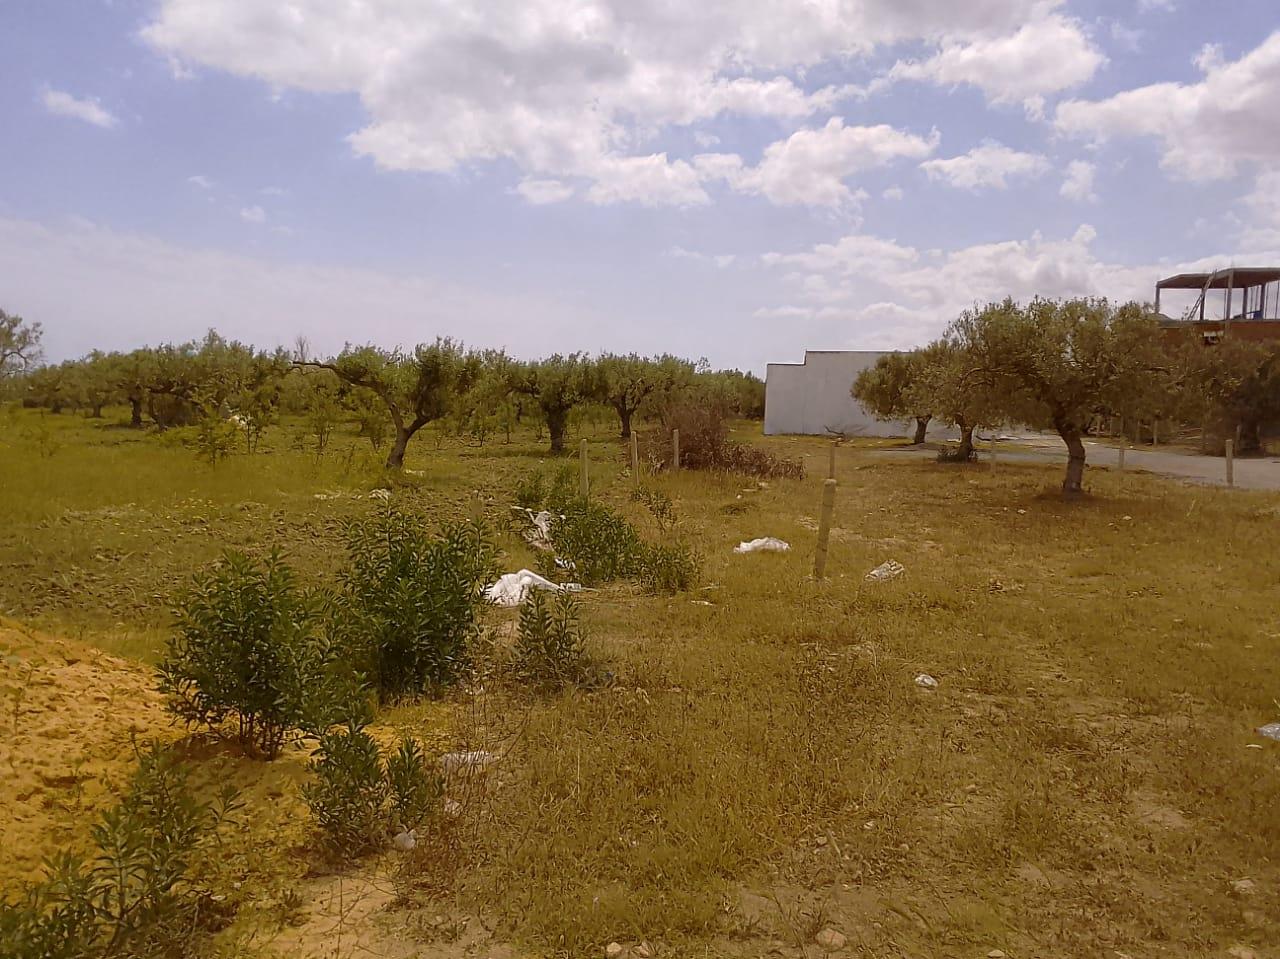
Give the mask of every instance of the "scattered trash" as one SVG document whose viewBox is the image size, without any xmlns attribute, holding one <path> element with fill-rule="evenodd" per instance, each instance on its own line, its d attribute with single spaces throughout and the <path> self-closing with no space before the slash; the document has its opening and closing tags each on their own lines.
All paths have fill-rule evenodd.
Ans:
<svg viewBox="0 0 1280 959">
<path fill-rule="evenodd" d="M 709 607 L 716 605 L 709 601 L 703 600 L 692 600 L 691 604 Z"/>
<path fill-rule="evenodd" d="M 836 951 L 844 948 L 847 941 L 845 936 L 836 930 L 829 927 L 821 930 L 815 937 L 815 941 L 819 946 L 828 951 Z"/>
<path fill-rule="evenodd" d="M 939 686 L 938 681 L 932 676 L 926 673 L 922 673 L 915 677 L 914 683 L 921 688 L 934 689 Z"/>
<path fill-rule="evenodd" d="M 869 572 L 865 578 L 867 581 L 876 582 L 883 582 L 891 580 L 898 577 L 905 571 L 905 567 L 899 562 L 895 560 L 888 560 Z"/>
<path fill-rule="evenodd" d="M 610 959 L 617 959 L 624 951 L 622 946 L 617 942 L 611 942 L 606 946 L 605 955 Z"/>
<path fill-rule="evenodd" d="M 551 538 L 551 523 L 554 517 L 551 512 L 544 510 L 538 512 L 525 508 L 513 506 L 511 510 L 525 515 L 533 528 L 524 533 L 525 540 L 536 549 L 547 550 L 552 549 Z"/>
<path fill-rule="evenodd" d="M 440 759 L 441 766 L 446 775 L 455 773 L 465 770 L 482 770 L 497 761 L 499 757 L 494 753 L 483 750 L 476 750 L 444 754 Z"/>
<path fill-rule="evenodd" d="M 735 554 L 744 554 L 758 551 L 773 552 L 786 552 L 790 550 L 790 544 L 775 537 L 763 537 L 743 542 L 733 549 Z"/>
<path fill-rule="evenodd" d="M 1239 896 L 1248 896 L 1253 894 L 1256 890 L 1256 883 L 1251 879 L 1246 878 L 1233 881 L 1230 884 L 1234 893 Z"/>
<path fill-rule="evenodd" d="M 638 959 L 651 959 L 653 953 L 652 948 L 647 941 L 643 941 L 633 948 L 632 953 Z"/>
<path fill-rule="evenodd" d="M 375 489 L 368 494 L 368 498 L 385 502 L 389 501 L 391 498 L 391 491 L 387 489 Z"/>
<path fill-rule="evenodd" d="M 527 569 L 504 575 L 485 589 L 485 598 L 494 604 L 505 607 L 516 607 L 523 603 L 531 589 L 541 589 L 556 592 L 576 592 L 583 588 L 577 583 L 557 584 Z"/>
<path fill-rule="evenodd" d="M 1246 744 L 1245 748 L 1251 749 L 1260 750 L 1264 748 L 1261 744 L 1251 743 Z"/>
<path fill-rule="evenodd" d="M 1280 741 L 1280 722 L 1270 723 L 1258 728 L 1257 731 L 1260 735 L 1273 740 Z"/>
<path fill-rule="evenodd" d="M 457 800 L 451 799 L 447 799 L 444 803 L 443 809 L 445 814 L 451 818 L 456 818 L 461 815 L 463 807 Z"/>
<path fill-rule="evenodd" d="M 416 847 L 416 830 L 405 830 L 395 835 L 392 840 L 392 844 L 400 851 L 410 851 Z"/>
</svg>

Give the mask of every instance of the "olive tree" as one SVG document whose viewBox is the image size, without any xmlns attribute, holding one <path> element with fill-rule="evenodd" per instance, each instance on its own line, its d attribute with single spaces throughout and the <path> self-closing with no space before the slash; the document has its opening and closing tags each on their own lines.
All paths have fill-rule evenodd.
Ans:
<svg viewBox="0 0 1280 959">
<path fill-rule="evenodd" d="M 880 356 L 874 365 L 860 372 L 851 387 L 851 394 L 870 414 L 883 421 L 915 420 L 915 430 L 912 442 L 917 446 L 925 442 L 928 425 L 933 415 L 931 407 L 913 392 L 923 366 L 923 356 L 918 352 L 906 353 L 891 353 Z"/>
<path fill-rule="evenodd" d="M 1201 424 L 1207 434 L 1213 430 L 1223 437 L 1239 433 L 1239 452 L 1255 452 L 1261 450 L 1263 427 L 1280 419 L 1280 347 L 1237 339 L 1229 336 L 1212 346 L 1205 346 L 1198 336 L 1190 335 L 1170 345 L 1170 361 L 1175 374 L 1175 410 L 1182 419 Z"/>
<path fill-rule="evenodd" d="M 40 360 L 41 353 L 42 326 L 37 322 L 27 322 L 23 318 L 0 309 L 0 378 L 23 372 Z"/>
<path fill-rule="evenodd" d="M 402 469 L 408 442 L 426 425 L 447 415 L 458 397 L 468 390 L 479 375 L 481 368 L 480 358 L 449 338 L 438 338 L 432 345 L 419 344 L 412 352 L 390 351 L 371 346 L 355 347 L 348 345 L 337 357 L 327 361 L 299 359 L 294 362 L 295 367 L 312 367 L 331 371 L 346 383 L 367 391 L 377 397 L 391 421 L 395 434 L 385 464 L 388 469 Z"/>
<path fill-rule="evenodd" d="M 1083 437 L 1096 414 L 1126 409 L 1141 416 L 1142 406 L 1160 393 L 1152 388 L 1153 378 L 1167 375 L 1156 318 L 1149 308 L 1132 302 L 1116 307 L 1104 299 L 1036 300 L 1022 306 L 1010 299 L 966 312 L 949 327 L 943 340 L 960 353 L 956 375 L 960 386 L 974 386 L 988 392 L 1001 419 L 1056 431 L 1067 447 L 1068 457 L 1062 489 L 1066 497 L 1081 493 L 1086 454 Z"/>
<path fill-rule="evenodd" d="M 912 355 L 916 369 L 905 396 L 908 407 L 917 410 L 932 409 L 934 418 L 959 431 L 960 438 L 956 459 L 968 461 L 974 452 L 973 435 L 976 427 L 994 425 L 1002 420 L 1002 403 L 1000 395 L 993 391 L 994 378 L 971 372 L 964 349 L 951 339 L 944 337 Z"/>
<path fill-rule="evenodd" d="M 583 353 L 566 355 L 557 354 L 537 362 L 521 364 L 513 368 L 511 374 L 511 389 L 532 397 L 541 412 L 550 437 L 550 449 L 552 453 L 562 453 L 570 410 L 600 394 L 596 364 Z"/>
</svg>

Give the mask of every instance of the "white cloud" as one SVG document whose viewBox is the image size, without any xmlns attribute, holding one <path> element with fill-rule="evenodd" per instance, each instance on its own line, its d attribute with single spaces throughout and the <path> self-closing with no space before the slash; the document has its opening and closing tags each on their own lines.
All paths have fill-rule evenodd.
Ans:
<svg viewBox="0 0 1280 959">
<path fill-rule="evenodd" d="M 1280 68 L 1280 31 L 1276 31 L 1252 51 L 1235 61 L 1223 61 L 1220 48 L 1205 47 L 1195 59 L 1205 76 L 1197 83 L 1160 83 L 1132 89 L 1100 101 L 1073 100 L 1058 105 L 1054 123 L 1061 133 L 1102 141 L 1132 136 L 1153 137 L 1162 143 L 1162 167 L 1178 177 L 1193 180 L 1221 179 L 1235 175 L 1243 167 L 1274 168 L 1280 155 Z"/>
<path fill-rule="evenodd" d="M 855 90 L 845 87 L 812 88 L 802 82 L 808 68 L 900 42 L 979 42 L 1008 33 L 1064 0 L 911 0 L 863 0 L 846 3 L 766 4 L 744 0 L 671 5 L 663 0 L 499 0 L 478 6 L 443 0 L 368 0 L 358 3 L 304 0 L 266 5 L 259 0 L 162 0 L 141 35 L 161 55 L 258 79 L 273 89 L 357 94 L 370 120 L 350 137 L 352 147 L 387 169 L 445 172 L 476 162 L 509 158 L 525 176 L 541 179 L 583 177 L 599 182 L 585 194 L 593 202 L 705 203 L 688 171 L 647 143 L 670 125 L 692 125 L 727 113 L 797 121 L 828 112 Z"/>
<path fill-rule="evenodd" d="M 108 128 L 115 126 L 118 119 L 99 104 L 98 99 L 92 98 L 81 99 L 63 91 L 48 89 L 43 92 L 41 100 L 46 110 L 53 114 L 78 119 L 99 127 Z"/>
<path fill-rule="evenodd" d="M 882 195 L 883 199 L 895 201 L 903 199 L 905 195 L 904 190 L 900 187 L 896 186 L 892 186 L 883 191 Z"/>
<path fill-rule="evenodd" d="M 515 191 L 531 204 L 540 205 L 556 203 L 566 200 L 574 194 L 574 188 L 570 185 L 554 179 L 525 178 L 516 186 Z"/>
<path fill-rule="evenodd" d="M 987 141 L 968 152 L 952 158 L 928 160 L 920 164 L 931 180 L 941 180 L 956 188 L 975 191 L 985 188 L 1006 189 L 1010 179 L 1039 177 L 1050 169 L 1050 162 L 1043 155 L 1017 151 L 997 142 Z"/>
<path fill-rule="evenodd" d="M 268 196 L 278 197 L 287 195 L 287 190 L 281 187 L 275 186 L 268 186 L 263 188 L 259 191 L 261 195 Z"/>
<path fill-rule="evenodd" d="M 897 272 L 918 262 L 919 254 L 915 249 L 902 246 L 893 241 L 862 234 L 850 234 L 833 243 L 816 245 L 809 251 L 785 254 L 774 252 L 764 254 L 762 260 L 766 265 L 791 267 L 813 273 L 862 274 L 885 272 Z"/>
<path fill-rule="evenodd" d="M 724 269 L 733 264 L 737 258 L 735 254 L 725 254 L 713 255 L 687 249 L 677 245 L 667 249 L 667 255 L 675 258 L 692 260 L 699 262 L 712 264 L 719 268 Z"/>
<path fill-rule="evenodd" d="M 1033 113 L 1039 113 L 1045 96 L 1076 87 L 1090 79 L 1107 60 L 1092 44 L 1076 20 L 1053 14 L 1033 19 L 1008 35 L 946 41 L 935 55 L 922 61 L 900 61 L 889 71 L 888 80 L 919 80 L 947 86 L 966 84 L 978 87 L 994 103 L 1022 103 Z"/>
<path fill-rule="evenodd" d="M 764 196 L 778 205 L 841 206 L 854 207 L 868 195 L 864 191 L 851 189 L 844 181 L 856 174 L 888 165 L 898 159 L 917 159 L 934 152 L 940 136 L 935 130 L 926 138 L 885 125 L 865 126 L 845 126 L 842 117 L 833 117 L 821 128 L 801 130 L 767 146 L 757 167 L 745 167 L 737 154 L 703 154 L 694 158 L 694 165 L 705 179 L 724 179 L 736 191 Z"/>
<path fill-rule="evenodd" d="M 1087 161 L 1075 160 L 1069 163 L 1064 181 L 1060 189 L 1060 194 L 1066 198 L 1081 202 L 1096 202 L 1098 198 L 1095 192 L 1094 186 L 1096 171 L 1096 165 Z"/>
<path fill-rule="evenodd" d="M 211 189 L 213 185 L 213 181 L 205 175 L 194 175 L 187 178 L 187 182 L 203 190 L 207 190 Z"/>
<path fill-rule="evenodd" d="M 703 131 L 695 131 L 693 135 L 694 140 L 698 145 L 704 149 L 708 149 L 719 144 L 721 139 L 717 136 Z"/>
<path fill-rule="evenodd" d="M 265 222 L 266 218 L 266 214 L 262 207 L 256 205 L 243 208 L 239 211 L 240 218 L 246 222 L 256 224 L 261 224 Z"/>
</svg>

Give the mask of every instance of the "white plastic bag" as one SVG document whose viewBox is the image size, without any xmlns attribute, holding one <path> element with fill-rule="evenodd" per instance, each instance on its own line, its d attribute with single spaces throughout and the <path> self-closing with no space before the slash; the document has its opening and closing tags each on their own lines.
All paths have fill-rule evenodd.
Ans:
<svg viewBox="0 0 1280 959">
<path fill-rule="evenodd" d="M 579 584 L 573 583 L 559 585 L 527 569 L 521 569 L 520 571 L 503 575 L 485 590 L 485 598 L 502 607 L 516 607 L 523 603 L 531 589 L 541 589 L 556 592 L 568 591 L 575 592 L 583 589 Z"/>
<path fill-rule="evenodd" d="M 865 580 L 872 582 L 885 582 L 896 578 L 904 572 L 905 568 L 902 564 L 895 560 L 889 560 L 867 573 Z"/>
<path fill-rule="evenodd" d="M 764 537 L 740 543 L 733 551 L 737 554 L 744 554 L 758 551 L 773 552 L 785 552 L 790 550 L 790 544 L 775 537 Z"/>
</svg>

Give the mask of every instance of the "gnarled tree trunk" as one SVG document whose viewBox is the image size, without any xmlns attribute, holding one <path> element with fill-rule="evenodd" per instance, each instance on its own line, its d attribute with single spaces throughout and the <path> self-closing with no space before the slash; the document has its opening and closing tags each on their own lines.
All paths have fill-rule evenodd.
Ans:
<svg viewBox="0 0 1280 959">
<path fill-rule="evenodd" d="M 914 436 L 912 441 L 913 445 L 921 445 L 926 441 L 927 429 L 931 416 L 915 417 L 915 429 Z"/>
<path fill-rule="evenodd" d="M 957 453 L 958 458 L 962 462 L 968 461 L 973 454 L 974 449 L 973 444 L 973 435 L 974 427 L 965 423 L 963 420 L 956 423 L 960 430 L 960 444 Z"/>
<path fill-rule="evenodd" d="M 1086 452 L 1081 431 L 1075 427 L 1064 424 L 1058 426 L 1057 430 L 1067 447 L 1068 457 L 1065 476 L 1062 487 L 1064 497 L 1072 498 L 1081 495 L 1083 490 L 1083 477 L 1086 459 Z"/>
<path fill-rule="evenodd" d="M 563 453 L 565 446 L 564 442 L 567 424 L 567 409 L 553 409 L 545 411 L 546 424 L 550 438 L 550 449 L 552 453 Z"/>
<path fill-rule="evenodd" d="M 618 414 L 620 419 L 620 439 L 625 440 L 630 438 L 632 430 L 631 424 L 631 420 L 634 410 L 628 407 L 624 404 L 615 404 L 614 408 Z"/>
</svg>

